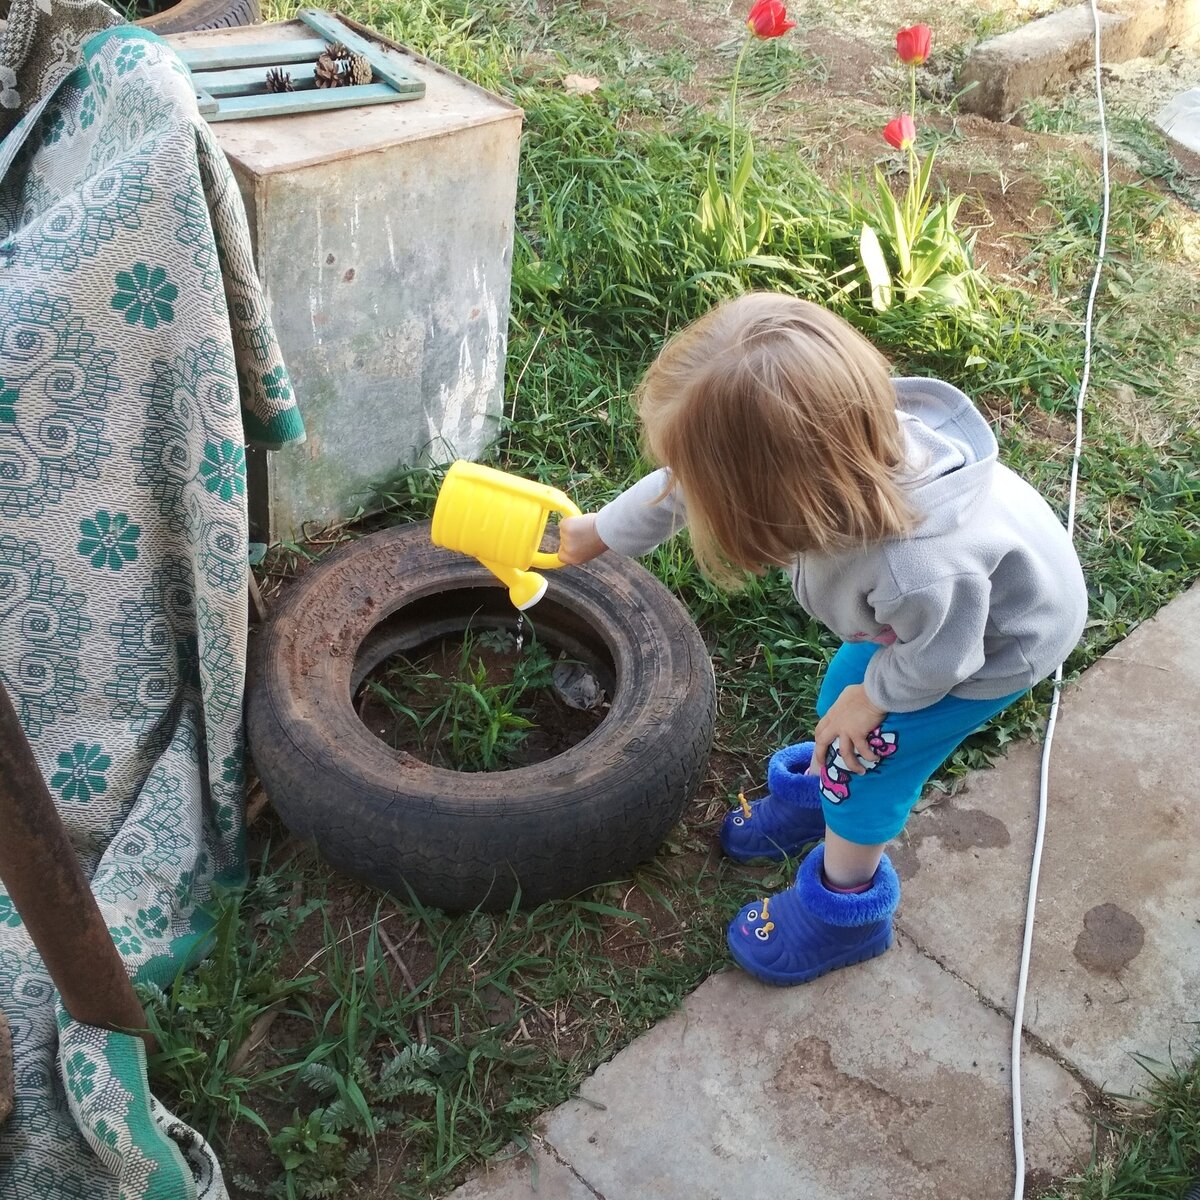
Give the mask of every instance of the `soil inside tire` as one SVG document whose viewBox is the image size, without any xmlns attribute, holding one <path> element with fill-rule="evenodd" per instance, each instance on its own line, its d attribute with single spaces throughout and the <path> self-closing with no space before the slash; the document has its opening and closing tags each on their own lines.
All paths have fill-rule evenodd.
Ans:
<svg viewBox="0 0 1200 1200">
<path fill-rule="evenodd" d="M 429 764 L 461 771 L 512 769 L 551 759 L 584 739 L 603 721 L 608 705 L 602 691 L 594 708 L 577 708 L 566 702 L 549 678 L 556 657 L 538 643 L 521 647 L 513 636 L 497 633 L 489 642 L 452 635 L 408 653 L 391 655 L 373 669 L 356 691 L 355 708 L 368 731 L 394 749 L 404 751 Z M 529 729 L 514 724 L 498 730 L 491 723 L 492 714 L 502 712 L 529 723 Z M 530 661 L 537 656 L 536 676 L 528 687 Z M 571 666 L 575 662 L 560 654 L 558 664 Z M 481 745 L 490 734 L 496 739 L 494 745 Z M 461 748 L 456 750 L 456 735 L 461 735 Z"/>
</svg>

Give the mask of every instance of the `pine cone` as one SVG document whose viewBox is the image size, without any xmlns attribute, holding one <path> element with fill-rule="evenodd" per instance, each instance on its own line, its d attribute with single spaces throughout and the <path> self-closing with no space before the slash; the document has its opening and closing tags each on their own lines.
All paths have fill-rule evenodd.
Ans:
<svg viewBox="0 0 1200 1200">
<path fill-rule="evenodd" d="M 370 84 L 373 79 L 373 72 L 370 60 L 364 55 L 355 53 L 350 56 L 349 63 L 349 85 L 363 85 Z"/>
<path fill-rule="evenodd" d="M 273 68 L 267 72 L 266 79 L 267 91 L 273 93 L 291 92 L 295 90 L 293 82 L 289 73 L 281 68 Z"/>
<path fill-rule="evenodd" d="M 326 51 L 317 58 L 314 71 L 315 84 L 317 88 L 330 88 L 340 86 L 342 82 L 341 77 L 342 73 L 341 64 Z"/>
<path fill-rule="evenodd" d="M 325 52 L 332 58 L 336 60 L 348 60 L 352 58 L 352 53 L 347 46 L 339 42 L 330 44 Z"/>
</svg>

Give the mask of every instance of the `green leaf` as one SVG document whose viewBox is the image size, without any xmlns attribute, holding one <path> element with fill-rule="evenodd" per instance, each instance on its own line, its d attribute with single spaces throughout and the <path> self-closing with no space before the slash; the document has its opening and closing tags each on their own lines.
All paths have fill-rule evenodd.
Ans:
<svg viewBox="0 0 1200 1200">
<path fill-rule="evenodd" d="M 580 900 L 574 901 L 574 906 L 600 915 L 609 916 L 635 922 L 643 926 L 648 925 L 647 919 L 641 914 L 599 902 Z"/>
<path fill-rule="evenodd" d="M 765 205 L 758 202 L 758 221 L 753 246 L 749 253 L 756 253 L 766 241 L 770 228 L 770 215 Z"/>
<path fill-rule="evenodd" d="M 345 1175 L 349 1178 L 353 1178 L 367 1170 L 371 1162 L 370 1152 L 364 1147 L 360 1146 L 351 1151 L 346 1157 L 344 1171 Z"/>
<path fill-rule="evenodd" d="M 337 1133 L 355 1128 L 359 1124 L 358 1119 L 343 1099 L 337 1099 L 330 1103 L 324 1112 L 323 1122 L 326 1129 L 331 1132 Z"/>
<path fill-rule="evenodd" d="M 871 296 L 873 307 L 880 312 L 886 311 L 892 306 L 893 292 L 891 277 L 878 237 L 871 225 L 863 224 L 859 241 L 860 255 L 871 286 Z"/>
<path fill-rule="evenodd" d="M 448 1126 L 446 1107 L 446 1097 L 443 1091 L 439 1090 L 435 1102 L 435 1122 L 437 1134 L 436 1154 L 439 1160 L 444 1159 L 446 1155 L 450 1134 Z"/>
<path fill-rule="evenodd" d="M 345 1096 L 356 1112 L 365 1130 L 370 1131 L 372 1127 L 373 1121 L 369 1103 L 358 1084 L 351 1079 L 346 1081 Z"/>
<path fill-rule="evenodd" d="M 299 1075 L 300 1081 L 313 1090 L 323 1095 L 331 1095 L 339 1091 L 342 1080 L 341 1075 L 328 1065 L 321 1063 L 309 1063 L 300 1070 Z"/>
<path fill-rule="evenodd" d="M 412 1044 L 403 1050 L 385 1066 L 380 1078 L 389 1077 L 397 1072 L 411 1073 L 416 1070 L 430 1070 L 438 1066 L 442 1055 L 435 1047 L 425 1044 Z"/>
<path fill-rule="evenodd" d="M 953 308 L 967 308 L 970 303 L 970 292 L 965 275 L 948 275 L 944 274 L 930 280 L 923 290 L 927 293 L 932 293 L 933 298 Z"/>
<path fill-rule="evenodd" d="M 950 243 L 944 241 L 940 243 L 923 244 L 920 254 L 914 256 L 913 267 L 907 278 L 902 281 L 907 290 L 918 290 L 936 275 L 951 248 Z"/>
<path fill-rule="evenodd" d="M 740 199 L 750 178 L 753 167 L 754 155 L 752 141 L 748 134 L 745 140 L 745 146 L 739 163 L 734 174 L 731 190 L 734 199 Z"/>
<path fill-rule="evenodd" d="M 922 207 L 928 192 L 932 170 L 936 156 L 936 151 L 931 151 L 918 169 L 916 185 L 917 185 L 918 208 Z"/>
<path fill-rule="evenodd" d="M 911 269 L 911 239 L 905 217 L 882 172 L 877 169 L 877 188 L 880 204 L 880 215 L 883 219 L 881 227 L 892 243 L 899 264 L 901 277 L 907 276 Z"/>
</svg>

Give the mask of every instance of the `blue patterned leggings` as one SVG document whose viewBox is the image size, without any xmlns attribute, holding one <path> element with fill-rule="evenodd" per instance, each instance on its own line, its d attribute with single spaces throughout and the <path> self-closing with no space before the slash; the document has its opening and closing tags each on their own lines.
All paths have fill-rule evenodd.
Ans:
<svg viewBox="0 0 1200 1200">
<path fill-rule="evenodd" d="M 860 775 L 847 770 L 836 740 L 829 749 L 820 777 L 826 825 L 839 836 L 858 845 L 886 843 L 901 831 L 926 782 L 961 743 L 998 713 L 1025 694 L 1021 691 L 997 699 L 979 700 L 948 696 L 925 709 L 902 713 L 889 713 L 869 741 L 879 760 Z M 870 658 L 882 648 L 874 643 L 846 643 L 837 651 L 824 676 L 817 703 L 817 716 L 824 716 L 846 686 L 863 683 Z"/>
</svg>

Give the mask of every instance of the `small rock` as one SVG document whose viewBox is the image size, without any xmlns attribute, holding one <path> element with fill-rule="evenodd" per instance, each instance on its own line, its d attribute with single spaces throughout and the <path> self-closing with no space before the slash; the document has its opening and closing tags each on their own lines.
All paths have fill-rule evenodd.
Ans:
<svg viewBox="0 0 1200 1200">
<path fill-rule="evenodd" d="M 583 710 L 596 709 L 605 699 L 605 693 L 594 673 L 582 663 L 563 661 L 555 665 L 552 672 L 552 680 L 555 691 L 571 707 Z"/>
<path fill-rule="evenodd" d="M 569 95 L 583 95 L 592 93 L 599 88 L 600 82 L 599 78 L 574 74 L 567 74 L 562 81 L 564 89 Z"/>
</svg>

